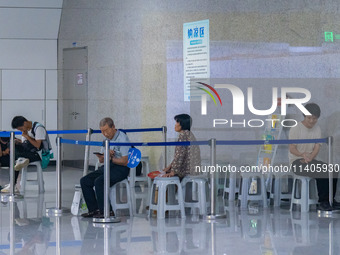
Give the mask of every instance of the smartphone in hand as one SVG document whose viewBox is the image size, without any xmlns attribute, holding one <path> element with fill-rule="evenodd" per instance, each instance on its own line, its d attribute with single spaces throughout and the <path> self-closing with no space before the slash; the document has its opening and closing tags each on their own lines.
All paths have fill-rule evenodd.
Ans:
<svg viewBox="0 0 340 255">
<path fill-rule="evenodd" d="M 98 156 L 103 156 L 104 154 L 100 152 L 94 152 L 93 154 L 97 155 Z"/>
</svg>

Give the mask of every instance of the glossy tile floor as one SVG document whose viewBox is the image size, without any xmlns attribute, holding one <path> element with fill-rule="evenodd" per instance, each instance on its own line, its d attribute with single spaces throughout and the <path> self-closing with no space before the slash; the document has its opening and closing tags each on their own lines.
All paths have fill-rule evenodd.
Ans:
<svg viewBox="0 0 340 255">
<path fill-rule="evenodd" d="M 56 196 L 55 191 L 55 173 L 52 168 L 44 172 L 45 188 L 45 194 L 39 195 L 36 187 L 28 185 L 23 199 L 18 199 L 14 202 L 5 202 L 7 197 L 2 195 L 2 202 L 0 206 L 1 227 L 0 240 L 0 254 L 92 254 L 236 254 L 260 254 L 264 255 L 275 254 L 340 254 L 340 218 L 333 216 L 332 218 L 318 217 L 316 211 L 304 214 L 298 213 L 290 214 L 288 207 L 262 209 L 256 205 L 250 207 L 246 210 L 241 210 L 237 207 L 231 205 L 224 207 L 227 218 L 211 223 L 201 219 L 196 215 L 188 215 L 184 220 L 176 216 L 162 220 L 146 217 L 145 206 L 147 195 L 147 188 L 140 187 L 135 190 L 134 194 L 136 215 L 132 218 L 122 215 L 120 223 L 108 224 L 104 227 L 94 226 L 91 220 L 67 214 L 60 217 L 50 217 L 45 215 L 46 208 L 55 207 Z M 74 186 L 82 175 L 82 170 L 64 167 L 62 174 L 62 206 L 70 208 L 74 193 Z M 8 170 L 2 169 L 0 173 L 0 185 L 8 183 Z"/>
</svg>

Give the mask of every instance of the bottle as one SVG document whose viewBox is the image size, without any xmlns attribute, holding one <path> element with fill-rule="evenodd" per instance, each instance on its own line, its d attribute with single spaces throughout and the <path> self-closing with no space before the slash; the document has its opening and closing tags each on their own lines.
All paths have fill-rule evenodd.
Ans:
<svg viewBox="0 0 340 255">
<path fill-rule="evenodd" d="M 252 177 L 251 186 L 250 184 L 249 193 L 250 194 L 252 195 L 257 194 L 257 181 L 256 177 Z"/>
<path fill-rule="evenodd" d="M 266 157 L 264 158 L 263 159 L 263 166 L 269 167 L 270 163 L 271 159 L 270 161 L 270 158 Z"/>
<path fill-rule="evenodd" d="M 281 98 L 279 97 L 277 101 L 277 107 L 273 114 L 271 116 L 272 121 L 271 122 L 272 126 L 271 129 L 274 130 L 278 128 L 279 128 L 281 119 Z"/>
<path fill-rule="evenodd" d="M 272 153 L 272 144 L 270 144 L 266 142 L 265 142 L 264 146 L 263 149 L 264 147 L 264 152 L 267 153 Z M 269 131 L 268 131 L 262 136 L 263 140 L 267 141 L 272 140 L 273 140 L 273 136 L 271 135 Z"/>
</svg>

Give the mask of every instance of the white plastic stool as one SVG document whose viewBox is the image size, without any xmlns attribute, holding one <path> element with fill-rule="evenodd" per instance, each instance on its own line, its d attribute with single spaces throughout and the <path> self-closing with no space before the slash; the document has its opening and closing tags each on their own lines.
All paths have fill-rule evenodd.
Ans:
<svg viewBox="0 0 340 255">
<path fill-rule="evenodd" d="M 154 180 L 151 191 L 149 202 L 149 217 L 153 210 L 157 210 L 157 219 L 165 219 L 165 211 L 178 210 L 181 212 L 181 218 L 185 218 L 184 204 L 182 191 L 181 184 L 178 177 L 156 177 Z M 173 204 L 175 199 L 175 189 L 171 186 L 177 186 L 177 190 L 178 194 L 177 199 L 177 204 Z M 158 193 L 157 204 L 153 203 L 154 198 L 156 189 L 158 189 Z M 168 193 L 169 201 L 169 205 L 166 201 L 166 196 L 167 186 L 170 186 Z M 170 187 L 173 188 L 174 189 L 170 189 Z"/>
<path fill-rule="evenodd" d="M 239 193 L 239 184 L 237 180 L 237 177 L 235 172 L 230 172 L 228 177 L 227 174 L 225 177 L 223 195 L 223 199 L 225 199 L 225 193 L 228 193 L 228 201 L 234 201 L 235 199 L 235 194 L 238 193 Z"/>
<path fill-rule="evenodd" d="M 238 229 L 237 220 L 239 215 L 239 211 L 237 206 L 235 206 L 235 203 L 231 203 L 227 205 L 229 206 L 224 206 L 224 210 L 226 215 L 227 220 L 226 223 L 226 229 L 225 227 L 226 232 L 230 233 L 234 233 L 238 231 Z"/>
<path fill-rule="evenodd" d="M 267 229 L 267 222 L 269 217 L 268 212 L 267 210 L 263 210 L 263 212 L 255 214 L 251 213 L 250 214 L 248 210 L 243 210 L 240 212 L 239 219 L 240 223 L 238 225 L 242 226 L 241 227 L 241 235 L 245 240 L 255 242 L 264 242 Z"/>
<path fill-rule="evenodd" d="M 25 197 L 25 199 L 20 201 L 24 202 L 23 203 L 23 208 L 22 213 L 23 211 L 23 217 L 21 218 L 27 218 L 28 211 L 30 212 L 30 214 L 34 211 L 30 210 L 32 208 L 36 209 L 36 218 L 41 218 L 43 217 L 44 199 L 44 194 L 39 194 L 38 196 L 34 197 Z M 28 206 L 30 208 L 28 209 L 27 208 Z M 32 216 L 31 214 L 30 216 Z"/>
<path fill-rule="evenodd" d="M 295 176 L 291 173 L 278 172 L 276 173 L 272 173 L 272 175 L 270 187 L 270 198 L 273 199 L 274 203 L 274 207 L 280 206 L 281 200 L 284 199 L 291 199 L 292 195 L 289 185 L 289 179 L 293 180 Z M 283 189 L 285 183 L 287 189 L 286 192 L 282 192 L 284 191 Z"/>
<path fill-rule="evenodd" d="M 305 176 L 294 175 L 293 188 L 291 198 L 291 202 L 290 211 L 294 210 L 293 209 L 294 204 L 300 204 L 301 206 L 301 212 L 308 212 L 309 210 L 310 205 L 317 205 L 318 203 L 318 197 L 317 184 L 315 179 Z"/>
<path fill-rule="evenodd" d="M 308 245 L 317 243 L 319 240 L 318 235 L 319 225 L 317 220 L 310 214 L 306 214 L 300 213 L 296 218 L 293 212 L 291 212 L 291 218 L 292 224 L 293 234 L 295 241 L 296 244 L 304 245 Z"/>
<path fill-rule="evenodd" d="M 147 176 L 150 172 L 149 161 L 149 157 L 143 157 L 141 158 L 142 166 L 142 176 L 136 176 L 136 168 L 131 168 L 130 171 L 129 179 L 130 185 L 131 187 L 135 187 L 136 182 L 148 182 L 148 187 L 152 186 L 151 185 L 151 179 Z"/>
<path fill-rule="evenodd" d="M 129 213 L 131 217 L 133 216 L 131 200 L 131 193 L 129 184 L 127 179 L 125 179 L 122 181 L 117 183 L 111 187 L 110 192 L 110 200 L 112 208 L 116 216 L 117 214 L 117 210 L 120 209 L 129 209 Z M 118 201 L 122 203 L 118 203 L 117 198 L 117 189 L 118 189 L 120 185 L 125 185 L 126 190 L 127 194 L 126 198 L 126 202 Z"/>
<path fill-rule="evenodd" d="M 109 230 L 109 244 L 110 248 L 109 249 L 105 251 L 109 254 L 131 254 L 132 238 L 133 217 L 127 219 L 125 224 L 115 224 L 114 227 L 110 227 Z"/>
<path fill-rule="evenodd" d="M 145 210 L 146 206 L 148 206 L 149 200 L 149 190 L 152 188 L 147 188 L 143 190 L 145 191 L 135 191 L 137 190 L 133 187 L 130 187 L 131 193 L 131 197 L 133 213 L 134 215 L 137 214 L 146 213 L 142 211 Z"/>
<path fill-rule="evenodd" d="M 21 177 L 20 188 L 20 192 L 23 193 L 25 192 L 26 184 L 26 183 L 32 185 L 38 185 L 39 193 L 41 193 L 45 192 L 44 186 L 43 173 L 40 161 L 34 161 L 36 162 L 32 162 L 26 167 L 22 168 Z M 27 180 L 27 167 L 30 166 L 36 166 L 37 170 L 37 179 L 35 180 Z"/>
<path fill-rule="evenodd" d="M 210 188 L 206 189 L 206 187 L 210 187 L 208 185 L 208 179 L 204 177 L 200 176 L 185 176 L 181 182 L 182 186 L 184 205 L 185 208 L 191 208 L 191 213 L 193 212 L 194 208 L 198 208 L 199 210 L 199 214 L 202 215 L 206 215 L 207 208 L 208 206 L 207 197 L 209 189 Z M 187 184 L 192 183 L 191 191 L 192 195 L 192 201 L 186 201 Z"/>
<path fill-rule="evenodd" d="M 183 249 L 181 254 L 207 254 L 208 245 L 209 245 L 207 241 L 210 236 L 209 230 L 210 230 L 209 226 L 205 221 L 199 220 L 197 222 L 192 220 L 184 223 L 186 224 L 183 226 L 183 230 L 185 233 L 183 243 Z"/>
<path fill-rule="evenodd" d="M 157 221 L 150 221 L 151 237 L 153 244 L 153 248 L 154 254 L 183 254 L 183 249 L 184 241 L 186 236 L 185 234 L 186 228 L 185 219 L 157 219 Z M 195 235 L 196 237 L 196 232 Z"/>
<path fill-rule="evenodd" d="M 245 209 L 247 207 L 248 201 L 262 201 L 263 205 L 263 207 L 267 207 L 267 195 L 265 185 L 264 175 L 260 172 L 259 173 L 255 172 L 248 173 L 244 172 L 245 173 L 241 173 L 242 180 L 241 183 L 240 193 L 238 197 L 241 203 L 241 209 Z M 257 182 L 257 193 L 255 194 L 249 194 L 249 189 L 251 184 L 252 178 L 256 178 Z"/>
</svg>

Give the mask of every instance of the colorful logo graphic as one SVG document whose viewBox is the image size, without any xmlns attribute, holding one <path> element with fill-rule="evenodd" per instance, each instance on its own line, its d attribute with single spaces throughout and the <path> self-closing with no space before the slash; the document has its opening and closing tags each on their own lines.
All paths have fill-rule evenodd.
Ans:
<svg viewBox="0 0 340 255">
<path fill-rule="evenodd" d="M 211 86 L 202 82 L 196 82 L 198 83 L 204 86 L 205 86 L 211 90 L 217 97 L 222 107 L 222 102 L 220 97 L 216 90 Z M 195 87 L 197 88 L 204 91 L 205 92 L 211 97 L 215 104 L 216 106 L 217 104 L 217 103 L 214 97 L 210 91 L 204 88 L 199 87 Z"/>
<path fill-rule="evenodd" d="M 281 115 L 286 115 L 286 109 L 288 105 L 295 105 L 303 114 L 307 115 L 311 115 L 309 111 L 302 105 L 308 102 L 311 98 L 311 94 L 309 90 L 303 88 L 295 87 L 282 87 L 280 92 L 281 96 Z M 234 85 L 230 84 L 216 84 L 214 87 L 217 89 L 226 89 L 230 91 L 232 95 L 233 101 L 233 115 L 245 115 L 245 96 L 242 90 L 238 87 Z M 261 110 L 255 108 L 253 102 L 254 102 L 253 91 L 253 87 L 247 87 L 247 103 L 249 111 L 254 115 L 263 116 L 271 114 L 276 110 L 278 103 L 278 88 L 273 86 L 272 90 L 272 105 L 269 109 Z M 201 114 L 206 116 L 207 112 L 207 95 L 202 93 L 201 100 Z M 213 87 L 207 84 L 200 82 L 196 82 L 207 87 L 215 93 L 219 100 L 222 107 L 222 102 L 219 95 Z M 292 93 L 298 93 L 304 95 L 304 97 L 291 99 L 288 95 Z M 213 100 L 216 106 L 217 105 L 216 101 L 211 92 L 204 88 L 196 87 L 208 93 Z"/>
</svg>

